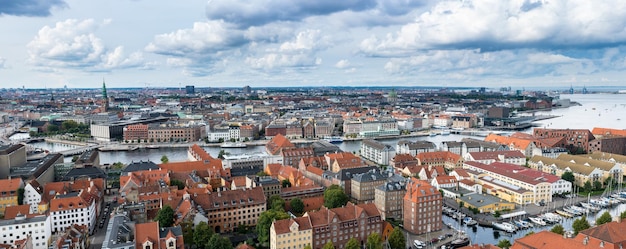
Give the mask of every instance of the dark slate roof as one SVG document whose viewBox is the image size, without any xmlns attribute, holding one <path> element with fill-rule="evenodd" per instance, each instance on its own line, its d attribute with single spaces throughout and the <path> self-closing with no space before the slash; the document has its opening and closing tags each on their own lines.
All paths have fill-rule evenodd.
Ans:
<svg viewBox="0 0 626 249">
<path fill-rule="evenodd" d="M 151 170 L 156 170 L 160 169 L 157 164 L 151 161 L 140 161 L 138 162 L 132 162 L 128 165 L 122 170 L 122 175 L 127 175 L 126 173 L 138 171 Z"/>
<path fill-rule="evenodd" d="M 177 226 L 173 227 L 167 227 L 159 229 L 159 237 L 161 238 L 165 238 L 170 230 L 172 233 L 176 236 L 182 236 L 182 230 L 180 226 Z"/>
<path fill-rule="evenodd" d="M 389 176 L 380 173 L 380 170 L 373 170 L 363 173 L 359 174 L 355 174 L 352 180 L 354 181 L 361 182 L 370 182 L 384 180 Z"/>
<path fill-rule="evenodd" d="M 83 177 L 96 178 L 100 178 L 107 179 L 106 174 L 102 169 L 95 167 L 87 167 L 83 168 L 76 168 L 72 169 L 63 177 L 63 181 L 69 181 L 76 178 Z"/>
<path fill-rule="evenodd" d="M 338 172 L 335 177 L 342 181 L 348 180 L 353 178 L 356 174 L 359 174 L 367 172 L 374 169 L 378 168 L 374 166 L 369 166 L 371 167 L 363 167 L 353 168 L 343 169 Z"/>
<path fill-rule="evenodd" d="M 231 175 L 232 177 L 236 176 L 240 176 L 255 175 L 260 172 L 263 171 L 262 165 L 256 165 L 258 166 L 241 167 L 231 168 Z"/>
<path fill-rule="evenodd" d="M 376 189 L 379 189 L 387 192 L 388 191 L 405 191 L 406 189 L 405 183 L 399 182 L 387 182 L 377 187 Z"/>
</svg>

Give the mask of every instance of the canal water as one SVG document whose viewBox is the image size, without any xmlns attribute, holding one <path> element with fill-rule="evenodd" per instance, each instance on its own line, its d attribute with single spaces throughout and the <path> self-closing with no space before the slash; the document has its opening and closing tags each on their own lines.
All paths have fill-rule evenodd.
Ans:
<svg viewBox="0 0 626 249">
<path fill-rule="evenodd" d="M 471 240 L 473 244 L 497 244 L 501 239 L 506 239 L 513 243 L 515 239 L 521 238 L 530 232 L 537 232 L 552 229 L 556 224 L 540 227 L 534 227 L 527 229 L 523 229 L 519 230 L 514 233 L 507 233 L 502 231 L 494 230 L 493 228 L 480 226 L 468 227 L 464 225 L 459 225 L 458 220 L 445 215 L 442 217 L 444 224 L 451 224 L 453 229 L 459 229 L 465 232 Z M 601 212 L 590 214 L 587 219 L 592 227 L 595 223 L 595 220 L 607 210 L 614 217 L 618 217 L 621 212 L 626 211 L 626 203 L 622 203 L 614 207 L 599 211 Z M 574 220 L 581 217 L 576 217 L 574 218 L 563 218 L 560 224 L 564 227 L 566 231 L 572 231 L 572 224 Z"/>
</svg>

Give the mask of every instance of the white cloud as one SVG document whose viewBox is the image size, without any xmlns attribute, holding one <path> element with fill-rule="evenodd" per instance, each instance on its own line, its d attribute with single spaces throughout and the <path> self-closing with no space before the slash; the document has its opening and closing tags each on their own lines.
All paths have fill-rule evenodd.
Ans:
<svg viewBox="0 0 626 249">
<path fill-rule="evenodd" d="M 250 57 L 246 58 L 246 63 L 255 69 L 272 70 L 283 68 L 298 68 L 303 69 L 314 68 L 322 63 L 322 59 L 317 56 L 317 52 L 330 46 L 330 38 L 322 35 L 320 30 L 313 30 L 309 29 L 298 33 L 293 40 L 282 43 L 278 48 L 267 49 L 265 55 L 258 57 Z"/>
<path fill-rule="evenodd" d="M 350 67 L 351 65 L 349 61 L 345 59 L 341 59 L 343 60 L 338 61 L 335 65 L 336 68 L 340 69 L 344 69 Z"/>
<path fill-rule="evenodd" d="M 91 19 L 82 20 L 70 19 L 61 22 L 57 22 L 54 27 L 46 26 L 40 29 L 34 39 L 27 44 L 29 56 L 29 61 L 36 66 L 46 68 L 69 68 L 80 69 L 88 71 L 109 71 L 115 69 L 137 67 L 143 66 L 143 59 L 141 53 L 134 53 L 127 57 L 123 51 L 123 47 L 119 46 L 111 50 L 107 49 L 102 40 L 93 33 L 104 24 L 98 23 Z"/>
<path fill-rule="evenodd" d="M 626 2 L 619 0 L 596 1 L 576 0 L 533 1 L 525 0 L 467 0 L 465 1 L 440 1 L 428 11 L 420 15 L 414 22 L 404 25 L 395 34 L 389 33 L 383 37 L 373 36 L 362 41 L 359 47 L 364 54 L 376 56 L 408 56 L 420 50 L 433 49 L 468 49 L 479 48 L 483 50 L 493 50 L 523 48 L 580 48 L 612 46 L 616 43 L 626 43 L 626 11 L 615 10 L 626 10 Z"/>
<path fill-rule="evenodd" d="M 556 64 L 569 63 L 577 61 L 577 59 L 571 58 L 560 54 L 542 53 L 532 53 L 527 56 L 527 58 L 529 63 L 540 64 Z"/>
</svg>

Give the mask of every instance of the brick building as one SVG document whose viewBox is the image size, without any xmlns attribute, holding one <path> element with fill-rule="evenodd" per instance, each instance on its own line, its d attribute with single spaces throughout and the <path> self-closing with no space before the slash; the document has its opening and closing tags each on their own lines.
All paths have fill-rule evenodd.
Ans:
<svg viewBox="0 0 626 249">
<path fill-rule="evenodd" d="M 552 129 L 536 128 L 532 131 L 535 138 L 558 138 L 565 137 L 566 144 L 566 148 L 572 153 L 577 154 L 585 153 L 589 152 L 589 142 L 595 139 L 594 135 L 589 130 L 583 129 Z"/>
<path fill-rule="evenodd" d="M 434 231 L 438 231 L 442 229 L 441 215 L 443 206 L 441 193 L 434 187 L 430 185 L 427 181 L 423 181 L 415 178 L 411 178 L 411 182 L 407 183 L 406 192 L 404 196 L 403 209 L 404 229 L 414 234 L 423 234 Z"/>
<path fill-rule="evenodd" d="M 327 242 L 332 242 L 335 248 L 339 249 L 343 249 L 350 238 L 355 238 L 363 245 L 365 244 L 369 235 L 373 233 L 382 234 L 383 225 L 383 221 L 380 213 L 373 203 L 355 205 L 349 202 L 344 207 L 329 209 L 322 207 L 320 211 L 308 212 L 303 217 L 309 217 L 311 222 L 313 238 L 312 244 L 312 249 L 321 249 Z"/>
</svg>

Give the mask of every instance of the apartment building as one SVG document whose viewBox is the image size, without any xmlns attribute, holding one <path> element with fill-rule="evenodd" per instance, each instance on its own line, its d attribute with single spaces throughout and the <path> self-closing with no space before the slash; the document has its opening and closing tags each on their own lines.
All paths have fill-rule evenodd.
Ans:
<svg viewBox="0 0 626 249">
<path fill-rule="evenodd" d="M 526 164 L 526 157 L 521 151 L 515 150 L 510 151 L 499 151 L 477 152 L 471 152 L 466 154 L 465 161 L 475 161 L 480 162 L 486 164 L 490 164 L 494 162 L 499 162 L 513 164 L 522 166 Z"/>
<path fill-rule="evenodd" d="M 402 218 L 403 199 L 406 192 L 406 182 L 387 182 L 375 188 L 375 196 L 374 203 L 380 212 L 383 219 L 392 218 L 397 220 L 401 220 Z"/>
<path fill-rule="evenodd" d="M 312 246 L 313 242 L 312 228 L 311 224 L 310 217 L 298 217 L 298 218 L 279 220 L 273 222 L 270 228 L 270 249 L 303 249 L 307 246 Z"/>
<path fill-rule="evenodd" d="M 385 144 L 378 141 L 368 139 L 361 142 L 360 151 L 360 155 L 364 158 L 373 162 L 380 165 L 388 165 L 390 160 L 394 157 L 396 153 L 394 147 L 390 145 Z"/>
<path fill-rule="evenodd" d="M 533 132 L 533 136 L 537 138 L 561 138 L 565 137 L 566 148 L 572 153 L 587 153 L 589 150 L 589 142 L 595 139 L 594 135 L 589 130 L 583 129 L 556 129 L 534 128 Z"/>
<path fill-rule="evenodd" d="M 85 225 L 89 228 L 89 232 L 95 229 L 97 213 L 96 212 L 96 197 L 94 196 L 86 190 L 81 190 L 76 192 L 62 193 L 55 196 L 54 199 L 50 200 L 49 214 L 51 218 L 51 228 L 52 232 L 56 232 L 65 231 L 65 229 L 74 224 Z"/>
<path fill-rule="evenodd" d="M 312 244 L 312 249 L 321 249 L 327 242 L 332 242 L 335 248 L 339 249 L 343 249 L 349 239 L 354 238 L 362 244 L 365 244 L 369 235 L 373 233 L 382 234 L 383 228 L 383 220 L 379 211 L 373 203 L 355 205 L 349 202 L 343 207 L 328 209 L 323 207 L 318 211 L 308 212 L 302 217 L 307 217 L 311 220 L 312 233 L 313 237 Z"/>
<path fill-rule="evenodd" d="M 241 225 L 250 226 L 256 226 L 260 214 L 266 210 L 266 199 L 261 186 L 249 189 L 244 188 L 242 189 L 220 191 L 202 194 L 197 194 L 190 196 L 196 204 L 200 205 L 207 215 L 208 221 L 208 225 L 217 233 L 228 232 L 232 232 Z"/>
<path fill-rule="evenodd" d="M 24 181 L 20 178 L 14 178 L 12 179 L 0 179 L 0 214 L 4 214 L 6 207 L 13 206 L 18 206 L 18 189 L 24 188 Z"/>
<path fill-rule="evenodd" d="M 571 192 L 571 183 L 561 179 L 557 176 L 516 165 L 497 162 L 488 165 L 477 162 L 467 162 L 463 165 L 465 169 L 487 174 L 480 178 L 482 185 L 486 184 L 492 186 L 497 192 L 502 199 L 502 192 L 508 196 L 507 201 L 522 204 L 546 202 L 551 202 L 553 193 Z"/>
<path fill-rule="evenodd" d="M 142 141 L 148 140 L 148 125 L 146 124 L 130 124 L 132 125 L 128 125 L 123 128 L 123 137 L 124 141 L 135 141 L 144 140 Z"/>
<path fill-rule="evenodd" d="M 387 173 L 382 173 L 378 170 L 375 169 L 364 173 L 354 175 L 351 181 L 351 198 L 357 203 L 369 203 L 374 201 L 375 197 L 375 189 L 383 184 L 387 181 L 388 177 Z"/>
<path fill-rule="evenodd" d="M 25 165 L 27 160 L 26 151 L 26 146 L 19 144 L 13 145 L 0 145 L 0 178 L 4 179 L 9 176 L 11 172 L 11 168 L 18 167 Z"/>
<path fill-rule="evenodd" d="M 448 151 L 437 151 L 435 152 L 424 152 L 416 154 L 416 159 L 418 160 L 420 165 L 425 165 L 431 168 L 438 167 L 442 167 L 448 169 L 460 168 L 463 164 L 463 158 L 458 154 L 453 153 Z"/>
<path fill-rule="evenodd" d="M 17 241 L 26 239 L 30 235 L 32 242 L 32 249 L 48 249 L 49 244 L 49 240 L 51 236 L 51 223 L 50 225 L 51 216 L 42 215 L 34 216 L 30 216 L 23 214 L 10 219 L 0 220 L 0 230 L 2 234 L 0 242 L 5 245 L 15 245 Z"/>
<path fill-rule="evenodd" d="M 205 126 L 198 125 L 190 126 L 161 125 L 157 126 L 153 126 L 149 127 L 148 133 L 148 137 L 149 141 L 163 142 L 180 141 L 192 142 L 193 141 L 199 141 L 205 137 Z"/>
<path fill-rule="evenodd" d="M 280 155 L 281 155 L 283 160 L 283 164 L 286 165 L 297 168 L 299 164 L 301 159 L 304 158 L 313 157 L 314 153 L 313 148 L 309 147 L 304 147 L 300 148 L 285 148 L 281 150 Z"/>
<path fill-rule="evenodd" d="M 443 205 L 441 193 L 434 187 L 427 182 L 412 177 L 410 181 L 407 183 L 406 190 L 403 200 L 403 215 L 404 229 L 414 234 L 423 234 L 434 231 L 438 231 L 442 229 L 441 213 Z"/>
<path fill-rule="evenodd" d="M 410 154 L 411 156 L 415 156 L 420 153 L 427 152 L 433 152 L 437 151 L 437 145 L 429 141 L 417 141 L 399 140 L 396 146 L 396 153 L 399 154 Z"/>
<path fill-rule="evenodd" d="M 560 160 L 558 159 L 540 156 L 533 156 L 528 162 L 530 168 L 533 169 L 560 177 L 566 172 L 572 172 L 575 178 L 574 184 L 578 186 L 584 186 L 585 182 L 604 181 L 604 173 L 600 168 L 590 167 L 572 162 Z"/>
<path fill-rule="evenodd" d="M 622 182 L 622 177 L 624 173 L 623 167 L 626 165 L 616 162 L 598 160 L 591 158 L 586 155 L 574 155 L 564 154 L 557 157 L 558 160 L 567 161 L 591 167 L 597 168 L 603 171 L 603 179 L 610 177 L 613 179 L 619 181 L 616 183 L 621 184 Z"/>
</svg>

